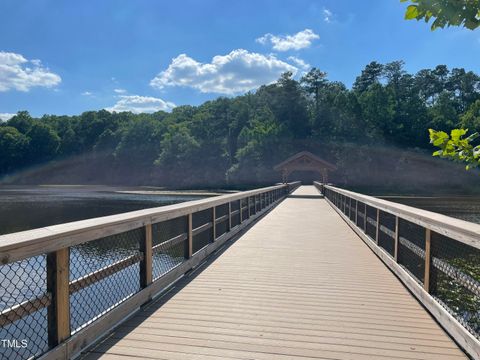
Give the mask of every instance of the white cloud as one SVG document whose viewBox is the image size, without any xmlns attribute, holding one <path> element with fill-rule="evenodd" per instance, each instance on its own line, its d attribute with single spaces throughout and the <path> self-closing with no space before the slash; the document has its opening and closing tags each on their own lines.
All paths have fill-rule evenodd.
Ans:
<svg viewBox="0 0 480 360">
<path fill-rule="evenodd" d="M 127 90 L 118 88 L 113 90 L 115 91 L 114 92 L 118 94 L 123 94 L 127 92 Z"/>
<path fill-rule="evenodd" d="M 117 103 L 113 106 L 105 109 L 108 111 L 113 112 L 120 112 L 129 111 L 135 113 L 151 113 L 162 110 L 165 111 L 169 111 L 177 105 L 171 102 L 165 101 L 159 98 L 143 96 L 135 95 L 125 95 L 121 96 Z"/>
<path fill-rule="evenodd" d="M 11 118 L 17 114 L 11 113 L 0 113 L 0 122 L 8 121 Z"/>
<path fill-rule="evenodd" d="M 265 55 L 249 52 L 243 49 L 237 49 L 226 55 L 218 55 L 214 57 L 210 63 L 201 63 L 186 55 L 182 54 L 173 59 L 167 69 L 159 73 L 150 83 L 151 86 L 160 89 L 166 86 L 182 86 L 194 88 L 204 93 L 209 93 L 232 94 L 244 92 L 257 88 L 262 85 L 272 83 L 283 73 L 287 71 L 291 71 L 295 74 L 298 70 L 296 67 L 281 60 L 272 55 Z"/>
<path fill-rule="evenodd" d="M 29 91 L 33 87 L 53 87 L 57 85 L 61 82 L 61 77 L 42 65 L 40 60 L 36 59 L 32 60 L 28 60 L 19 54 L 0 51 L 0 92 L 4 92 L 12 89 L 25 92 Z"/>
<path fill-rule="evenodd" d="M 323 12 L 324 21 L 327 23 L 329 23 L 331 22 L 333 17 L 333 13 L 328 9 L 324 8 L 322 12 Z"/>
<path fill-rule="evenodd" d="M 311 67 L 312 66 L 304 61 L 304 60 L 294 56 L 290 56 L 289 58 L 288 56 L 288 60 L 295 64 L 296 66 L 304 71 L 308 71 Z"/>
<path fill-rule="evenodd" d="M 80 95 L 87 96 L 92 96 L 93 94 L 93 93 L 89 91 L 86 91 L 84 92 Z"/>
<path fill-rule="evenodd" d="M 256 39 L 256 43 L 257 42 L 264 45 L 271 44 L 273 49 L 279 51 L 298 50 L 310 47 L 314 40 L 319 39 L 319 35 L 315 33 L 310 29 L 306 29 L 293 35 L 275 35 L 268 33 L 259 38 Z"/>
</svg>

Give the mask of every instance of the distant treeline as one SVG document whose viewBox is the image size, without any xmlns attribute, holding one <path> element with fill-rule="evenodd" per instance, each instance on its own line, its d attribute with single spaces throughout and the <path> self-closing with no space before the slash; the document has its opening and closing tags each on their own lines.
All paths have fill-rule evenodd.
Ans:
<svg viewBox="0 0 480 360">
<path fill-rule="evenodd" d="M 341 82 L 328 81 L 326 74 L 314 68 L 297 81 L 287 72 L 275 83 L 263 86 L 254 92 L 231 98 L 221 97 L 198 106 L 179 106 L 170 113 L 158 112 L 152 114 L 112 113 L 105 110 L 85 112 L 78 116 L 45 115 L 40 118 L 32 118 L 28 112 L 21 112 L 0 126 L 0 175 L 21 174 L 12 181 L 35 182 L 73 182 L 165 185 L 174 187 L 203 186 L 224 186 L 228 184 L 267 183 L 280 179 L 271 169 L 275 164 L 300 150 L 309 150 L 338 165 L 339 170 L 334 176 L 335 181 L 356 186 L 364 186 L 370 183 L 386 187 L 415 182 L 427 184 L 446 182 L 452 172 L 463 172 L 452 177 L 451 185 L 479 182 L 477 177 L 456 169 L 454 165 L 430 158 L 428 128 L 447 130 L 460 126 L 480 131 L 480 76 L 460 68 L 449 69 L 443 65 L 410 74 L 403 69 L 403 62 L 397 61 L 388 64 L 370 63 L 363 69 L 350 90 Z"/>
</svg>

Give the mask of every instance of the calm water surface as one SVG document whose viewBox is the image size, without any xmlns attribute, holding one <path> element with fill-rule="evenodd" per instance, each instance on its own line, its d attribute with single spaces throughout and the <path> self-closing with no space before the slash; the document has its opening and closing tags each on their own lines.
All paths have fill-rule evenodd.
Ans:
<svg viewBox="0 0 480 360">
<path fill-rule="evenodd" d="M 122 193 L 117 191 L 140 190 L 131 188 L 89 187 L 84 186 L 74 187 L 0 187 L 0 234 L 22 231 L 51 225 L 97 217 L 178 203 L 202 198 L 202 196 L 184 195 L 167 195 L 135 194 Z"/>
<path fill-rule="evenodd" d="M 480 223 L 480 197 L 432 197 L 423 197 L 419 196 L 415 197 L 403 197 L 397 196 L 395 197 L 381 197 L 385 199 L 426 210 L 427 210 L 439 213 L 471 222 Z"/>
</svg>

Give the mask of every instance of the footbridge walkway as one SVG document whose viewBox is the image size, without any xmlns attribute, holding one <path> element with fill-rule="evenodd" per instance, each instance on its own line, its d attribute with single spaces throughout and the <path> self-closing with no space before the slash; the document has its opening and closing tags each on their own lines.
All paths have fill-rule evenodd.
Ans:
<svg viewBox="0 0 480 360">
<path fill-rule="evenodd" d="M 480 225 L 401 205 L 326 185 L 302 186 L 292 183 L 186 203 L 50 227 L 0 237 L 0 261 L 1 294 L 0 339 L 27 340 L 27 346 L 0 346 L 0 359 L 39 357 L 43 359 L 65 359 L 79 356 L 84 359 L 304 359 L 480 359 L 479 335 L 480 331 Z"/>
</svg>

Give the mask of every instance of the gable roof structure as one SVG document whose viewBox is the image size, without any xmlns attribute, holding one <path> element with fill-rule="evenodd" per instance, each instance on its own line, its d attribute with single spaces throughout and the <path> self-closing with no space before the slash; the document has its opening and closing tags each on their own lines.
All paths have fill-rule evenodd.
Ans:
<svg viewBox="0 0 480 360">
<path fill-rule="evenodd" d="M 283 171 L 283 170 L 291 167 L 295 167 L 303 161 L 309 161 L 309 167 L 315 167 L 325 169 L 332 171 L 338 170 L 336 166 L 330 163 L 307 151 L 302 151 L 277 164 L 274 168 L 274 170 L 279 171 Z"/>
</svg>

